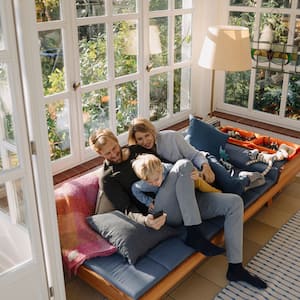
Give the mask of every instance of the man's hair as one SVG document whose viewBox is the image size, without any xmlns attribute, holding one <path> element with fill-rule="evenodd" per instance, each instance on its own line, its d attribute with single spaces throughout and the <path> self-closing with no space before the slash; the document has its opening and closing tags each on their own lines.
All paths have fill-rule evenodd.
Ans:
<svg viewBox="0 0 300 300">
<path fill-rule="evenodd" d="M 144 118 L 137 118 L 133 119 L 129 127 L 128 134 L 128 143 L 129 145 L 133 145 L 136 144 L 135 133 L 138 132 L 146 133 L 148 132 L 152 134 L 155 140 L 156 138 L 157 132 L 155 126 L 148 120 Z"/>
<path fill-rule="evenodd" d="M 140 179 L 145 180 L 145 181 L 149 179 L 155 174 L 158 172 L 162 172 L 163 167 L 160 159 L 154 155 L 152 154 L 140 154 L 142 155 L 138 155 L 136 159 L 132 162 L 132 167 L 136 174 Z"/>
<path fill-rule="evenodd" d="M 119 143 L 117 138 L 113 132 L 111 130 L 107 129 L 99 129 L 94 132 L 93 132 L 89 138 L 89 144 L 92 149 L 97 152 L 101 151 L 102 147 L 108 143 L 110 139 L 111 140 L 112 140 L 118 143 Z"/>
</svg>

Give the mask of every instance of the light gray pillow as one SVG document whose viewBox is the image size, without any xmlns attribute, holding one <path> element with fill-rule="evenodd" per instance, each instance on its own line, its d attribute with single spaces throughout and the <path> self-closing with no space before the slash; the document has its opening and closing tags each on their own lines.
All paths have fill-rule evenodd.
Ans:
<svg viewBox="0 0 300 300">
<path fill-rule="evenodd" d="M 155 230 L 135 222 L 119 211 L 115 211 L 111 212 L 87 217 L 87 221 L 90 226 L 110 243 L 116 247 L 121 255 L 126 258 L 130 264 L 135 264 L 136 261 L 154 247 L 160 242 L 178 234 L 177 230 L 166 225 L 159 230 Z"/>
</svg>

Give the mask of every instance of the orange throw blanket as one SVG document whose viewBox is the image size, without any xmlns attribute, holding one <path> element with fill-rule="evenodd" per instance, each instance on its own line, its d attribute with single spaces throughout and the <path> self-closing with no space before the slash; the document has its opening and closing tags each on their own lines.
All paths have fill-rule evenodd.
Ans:
<svg viewBox="0 0 300 300">
<path fill-rule="evenodd" d="M 94 214 L 98 190 L 98 176 L 95 174 L 87 174 L 79 178 L 68 181 L 55 190 L 55 195 L 59 232 L 64 267 L 69 275 L 76 274 L 78 267 L 87 259 L 98 256 L 107 256 L 116 252 L 116 248 L 89 227 L 86 221 L 87 216 Z"/>
</svg>

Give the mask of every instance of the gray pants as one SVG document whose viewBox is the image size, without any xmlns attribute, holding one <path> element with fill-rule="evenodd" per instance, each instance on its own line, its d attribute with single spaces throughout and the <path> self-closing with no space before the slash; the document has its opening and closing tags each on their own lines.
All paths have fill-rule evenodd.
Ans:
<svg viewBox="0 0 300 300">
<path fill-rule="evenodd" d="M 203 193 L 194 189 L 194 183 L 190 176 L 193 169 L 193 165 L 189 160 L 181 159 L 176 162 L 158 192 L 155 199 L 155 212 L 162 209 L 167 215 L 167 224 L 177 226 L 183 223 L 185 226 L 201 224 L 202 220 L 208 219 L 219 216 L 225 216 L 224 231 L 227 258 L 229 263 L 238 263 L 242 262 L 243 236 L 243 212 L 244 210 L 242 198 L 238 195 L 227 193 Z"/>
</svg>

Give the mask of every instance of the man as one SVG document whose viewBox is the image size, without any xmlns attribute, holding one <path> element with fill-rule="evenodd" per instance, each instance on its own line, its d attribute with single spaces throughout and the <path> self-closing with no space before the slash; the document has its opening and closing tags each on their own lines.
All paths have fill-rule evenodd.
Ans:
<svg viewBox="0 0 300 300">
<path fill-rule="evenodd" d="M 139 212 L 147 213 L 147 207 L 135 199 L 132 193 L 131 188 L 132 184 L 138 179 L 133 170 L 130 162 L 137 157 L 137 155 L 144 153 L 151 153 L 151 150 L 147 150 L 138 145 L 134 145 L 123 148 L 121 148 L 115 135 L 108 129 L 98 130 L 90 136 L 90 146 L 100 155 L 105 158 L 104 167 L 104 175 L 102 179 L 103 188 L 105 193 L 116 209 L 134 215 Z M 225 216 L 224 227 L 224 231 L 226 247 L 226 253 L 228 261 L 228 270 L 226 276 L 229 281 L 243 281 L 263 290 L 268 285 L 255 275 L 251 275 L 242 265 L 243 225 L 243 202 L 240 196 L 234 194 L 224 193 L 203 193 L 196 191 L 196 196 L 198 205 L 197 209 L 201 211 L 201 215 L 205 219 L 221 216 Z M 166 221 L 166 214 L 156 219 L 148 214 L 142 218 L 145 225 L 158 230 Z M 222 252 L 222 248 L 215 248 L 212 255 L 217 255 Z M 197 246 L 198 232 L 194 231 L 194 239 Z M 206 250 L 210 251 L 208 243 Z M 135 219 L 141 223 L 141 219 Z"/>
</svg>

